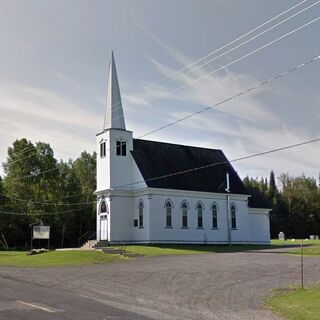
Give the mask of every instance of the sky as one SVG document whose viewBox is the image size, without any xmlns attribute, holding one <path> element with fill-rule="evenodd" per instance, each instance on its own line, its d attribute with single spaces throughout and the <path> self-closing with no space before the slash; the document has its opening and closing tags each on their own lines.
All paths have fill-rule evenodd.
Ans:
<svg viewBox="0 0 320 320">
<path fill-rule="evenodd" d="M 320 3 L 315 0 L 306 0 L 293 10 L 203 61 L 214 60 L 194 70 L 190 68 L 178 73 L 183 68 L 230 42 L 300 2 L 289 0 L 120 0 L 109 1 L 95 0 L 0 0 L 0 163 L 6 161 L 7 151 L 15 139 L 26 138 L 34 142 L 41 141 L 50 143 L 57 159 L 76 159 L 82 151 L 94 152 L 96 143 L 96 134 L 102 130 L 106 97 L 107 77 L 110 50 L 114 51 L 127 129 L 133 131 L 134 137 L 138 137 L 189 114 L 223 100 L 306 61 L 320 55 L 320 19 L 237 62 L 234 61 L 320 16 Z M 223 150 L 229 160 L 313 139 L 320 138 L 320 78 L 320 61 L 313 63 L 267 85 L 177 124 L 145 137 L 147 139 Z M 305 146 L 234 163 L 234 167 L 241 177 L 268 177 L 272 169 L 278 175 L 284 172 L 294 176 L 302 174 L 318 178 L 320 170 L 320 141 Z M 234 50 L 232 48 L 313 4 L 315 5 Z M 214 71 L 229 63 L 228 67 Z"/>
</svg>

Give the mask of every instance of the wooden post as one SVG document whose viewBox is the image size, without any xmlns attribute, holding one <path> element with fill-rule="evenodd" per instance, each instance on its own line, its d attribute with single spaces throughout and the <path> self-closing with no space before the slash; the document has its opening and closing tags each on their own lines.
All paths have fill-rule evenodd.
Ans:
<svg viewBox="0 0 320 320">
<path fill-rule="evenodd" d="M 301 257 L 300 261 L 301 267 L 301 288 L 304 289 L 304 268 L 303 253 L 303 240 L 301 240 L 300 243 L 300 250 L 301 248 L 300 252 Z"/>
</svg>

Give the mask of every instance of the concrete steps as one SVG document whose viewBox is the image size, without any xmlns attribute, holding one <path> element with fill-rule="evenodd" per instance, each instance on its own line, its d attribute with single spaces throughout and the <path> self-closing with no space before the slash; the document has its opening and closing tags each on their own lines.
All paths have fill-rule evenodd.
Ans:
<svg viewBox="0 0 320 320">
<path fill-rule="evenodd" d="M 83 250 L 94 250 L 95 246 L 98 242 L 97 240 L 88 240 L 87 242 L 82 245 L 80 249 Z"/>
<path fill-rule="evenodd" d="M 109 247 L 109 243 L 108 240 L 100 240 L 92 247 L 95 249 L 103 249 Z"/>
<path fill-rule="evenodd" d="M 102 251 L 103 253 L 110 254 L 123 254 L 124 252 L 123 250 L 119 248 L 110 247 L 108 248 L 103 248 Z"/>
</svg>

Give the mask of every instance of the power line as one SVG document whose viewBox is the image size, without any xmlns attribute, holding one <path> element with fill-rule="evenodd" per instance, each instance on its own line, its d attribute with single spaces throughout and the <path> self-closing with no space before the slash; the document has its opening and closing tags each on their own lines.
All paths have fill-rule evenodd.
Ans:
<svg viewBox="0 0 320 320">
<path fill-rule="evenodd" d="M 196 79 L 191 81 L 188 85 L 192 85 L 192 84 L 201 80 L 208 77 L 208 76 L 218 72 L 234 64 L 235 63 L 240 61 L 250 56 L 255 53 L 260 51 L 269 46 L 298 31 L 306 27 L 319 20 L 320 16 L 316 18 L 291 31 L 287 33 L 260 47 L 240 57 L 212 71 L 207 73 L 199 78 Z M 178 91 L 185 87 L 187 85 L 183 85 L 177 88 L 173 91 Z"/>
<path fill-rule="evenodd" d="M 174 125 L 192 117 L 206 111 L 223 104 L 234 99 L 238 97 L 246 94 L 273 81 L 288 75 L 290 73 L 306 66 L 318 60 L 320 56 L 311 59 L 284 72 L 275 76 L 256 85 L 240 92 L 215 104 L 211 106 L 206 107 L 179 119 L 146 133 L 136 138 L 139 139 L 145 137 Z M 36 176 L 50 171 L 58 170 L 59 168 L 57 167 L 34 174 L 29 175 L 13 179 L 12 180 L 16 181 L 18 180 Z"/>
<path fill-rule="evenodd" d="M 231 45 L 249 35 L 266 25 L 271 22 L 283 15 L 291 11 L 297 7 L 302 5 L 304 3 L 310 0 L 304 0 L 282 12 L 274 17 L 270 19 L 258 26 L 252 29 L 251 30 L 235 39 L 219 48 L 209 53 L 201 58 L 182 68 L 176 71 L 173 75 L 173 76 L 178 74 L 189 68 L 194 65 L 195 65 L 209 57 L 221 51 L 227 47 Z M 161 83 L 165 81 L 169 78 L 172 78 L 172 76 L 168 76 L 152 84 L 153 85 L 155 85 Z"/>
<path fill-rule="evenodd" d="M 146 182 L 151 181 L 167 178 L 183 174 L 193 172 L 204 169 L 217 166 L 245 160 L 265 155 L 286 150 L 290 149 L 309 144 L 320 141 L 320 138 L 316 138 L 314 139 L 290 145 L 286 145 L 286 146 L 254 154 L 233 159 L 229 161 L 225 161 L 216 163 L 212 163 L 205 165 L 197 167 L 194 167 L 189 169 L 168 174 L 147 179 L 134 182 L 129 184 L 116 186 L 109 189 L 117 189 L 134 185 Z"/>
<path fill-rule="evenodd" d="M 265 48 L 296 32 L 315 22 L 320 19 L 320 17 L 315 18 L 317 19 L 312 20 L 305 24 L 285 34 L 266 44 L 233 61 L 218 68 L 212 71 L 207 73 L 199 78 L 192 81 L 189 85 L 199 81 L 215 73 L 224 69 L 233 64 L 242 60 L 255 53 L 260 51 Z M 252 40 L 258 36 L 283 23 L 295 16 L 306 10 L 319 3 L 320 1 L 317 1 L 317 2 L 309 6 L 279 23 L 257 35 L 251 39 L 248 40 L 242 44 L 213 59 L 208 61 L 204 64 L 202 66 L 210 62 L 231 51 L 234 51 L 235 49 Z M 180 90 L 186 86 L 187 85 L 183 85 L 173 90 L 176 91 Z M 25 178 L 35 176 L 33 175 L 28 175 L 30 176 L 25 176 Z M 122 104 L 121 103 L 120 102 L 113 106 L 115 106 Z M 154 132 L 160 131 L 159 130 L 159 129 L 154 130 Z M 18 161 L 24 159 L 24 158 L 20 159 L 15 161 Z M 38 153 L 34 153 L 35 156 Z M 26 157 L 30 157 L 32 155 L 30 155 Z M 83 120 L 79 122 L 79 123 L 84 121 Z"/>
<path fill-rule="evenodd" d="M 217 103 L 211 106 L 206 107 L 199 110 L 184 117 L 178 119 L 174 121 L 149 132 L 138 137 L 138 139 L 145 137 L 152 134 L 181 122 L 194 116 L 211 109 L 232 100 L 242 95 L 244 95 L 271 82 L 278 79 L 283 77 L 286 76 L 292 72 L 304 67 L 320 59 L 320 55 L 307 61 L 290 69 L 271 78 L 244 90 L 230 97 L 220 101 Z"/>
<path fill-rule="evenodd" d="M 117 189 L 151 181 L 167 178 L 188 173 L 193 172 L 212 167 L 228 164 L 262 156 L 265 155 L 282 151 L 298 147 L 320 141 L 320 138 L 314 138 L 316 139 L 309 140 L 302 142 L 281 147 L 262 152 L 233 159 L 229 161 L 224 161 L 216 163 L 211 163 L 206 165 L 195 167 L 185 170 L 172 173 L 143 180 L 138 181 L 128 184 L 115 186 L 111 189 Z M 89 207 L 88 205 L 87 207 L 70 210 L 58 212 L 51 213 L 37 214 L 31 214 L 33 215 L 49 215 L 67 213 L 78 211 L 82 210 Z M 25 215 L 32 215 L 30 214 L 21 212 L 0 211 L 0 213 L 8 214 Z"/>
<path fill-rule="evenodd" d="M 51 206 L 71 206 L 87 204 L 91 204 L 96 203 L 96 201 L 90 202 L 84 202 L 66 203 L 53 203 L 45 201 L 31 201 L 23 199 L 17 198 L 19 197 L 14 197 L 6 195 L 7 194 L 0 193 L 0 196 L 2 196 L 15 201 L 19 201 L 24 203 L 28 205 L 29 204 L 41 204 Z M 0 205 L 0 207 L 17 205 L 15 204 L 8 204 L 6 205 Z M 92 196 L 92 193 L 91 194 Z"/>
<path fill-rule="evenodd" d="M 320 1 L 316 1 L 318 2 L 312 4 L 287 18 L 274 25 L 263 31 L 245 41 L 221 54 L 199 65 L 194 68 L 190 69 L 182 75 L 186 75 L 199 69 L 211 62 L 212 62 L 225 55 L 239 48 L 257 38 L 265 33 L 286 22 L 298 15 L 318 4 L 319 4 Z M 169 79 L 168 83 L 172 82 Z"/>
<path fill-rule="evenodd" d="M 19 151 L 13 153 L 10 155 L 15 155 L 22 154 L 29 150 L 34 148 L 34 146 L 29 146 Z"/>
<path fill-rule="evenodd" d="M 61 169 L 58 167 L 54 167 L 56 168 L 47 169 L 49 170 L 40 171 L 40 172 L 28 175 L 17 178 L 10 179 L 11 181 L 15 181 L 27 178 L 34 177 L 35 177 L 41 174 L 57 170 Z"/>
<path fill-rule="evenodd" d="M 91 206 L 87 206 L 85 207 L 71 210 L 55 212 L 45 213 L 42 211 L 38 212 L 40 213 L 36 213 L 36 212 L 31 214 L 26 212 L 20 212 L 4 211 L 0 211 L 0 213 L 5 214 L 17 215 L 30 216 L 42 216 L 53 215 L 69 213 L 74 212 L 80 211 L 86 209 L 90 207 Z"/>
</svg>

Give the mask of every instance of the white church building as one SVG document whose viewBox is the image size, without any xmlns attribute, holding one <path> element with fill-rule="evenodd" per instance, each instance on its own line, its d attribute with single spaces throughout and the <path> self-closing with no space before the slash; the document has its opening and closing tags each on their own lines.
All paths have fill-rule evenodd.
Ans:
<svg viewBox="0 0 320 320">
<path fill-rule="evenodd" d="M 107 99 L 103 131 L 97 134 L 97 189 L 95 193 L 97 197 L 97 240 L 103 240 L 113 243 L 220 243 L 250 243 L 255 244 L 270 243 L 269 216 L 270 210 L 258 194 L 253 194 L 247 190 L 237 173 L 221 150 L 204 148 L 138 139 L 134 139 L 132 131 L 126 130 L 125 122 L 113 53 L 111 51 L 107 92 Z"/>
</svg>

